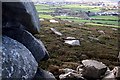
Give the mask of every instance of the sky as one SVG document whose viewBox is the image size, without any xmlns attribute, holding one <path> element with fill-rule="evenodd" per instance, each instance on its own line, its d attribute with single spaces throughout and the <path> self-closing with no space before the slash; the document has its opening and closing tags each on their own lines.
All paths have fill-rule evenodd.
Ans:
<svg viewBox="0 0 120 80">
<path fill-rule="evenodd" d="M 56 1 L 63 2 L 61 1 L 73 2 L 79 2 L 83 1 L 88 2 L 105 2 L 109 1 L 112 2 L 116 2 L 120 1 L 120 0 L 31 0 L 34 1 Z"/>
</svg>

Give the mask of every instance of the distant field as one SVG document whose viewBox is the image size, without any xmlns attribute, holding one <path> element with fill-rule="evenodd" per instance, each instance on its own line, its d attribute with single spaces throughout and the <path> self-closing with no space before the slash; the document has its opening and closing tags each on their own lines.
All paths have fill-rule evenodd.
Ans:
<svg viewBox="0 0 120 80">
<path fill-rule="evenodd" d="M 113 20 L 118 20 L 118 17 L 116 16 L 92 16 L 91 18 L 102 19 L 106 19 L 104 20 L 108 19 Z"/>
<path fill-rule="evenodd" d="M 76 9 L 83 9 L 81 10 L 86 11 L 97 12 L 101 11 L 101 8 L 97 6 L 92 6 L 80 5 L 73 4 L 69 5 L 65 5 L 61 7 L 63 8 L 67 8 Z"/>
<path fill-rule="evenodd" d="M 46 13 L 51 12 L 55 12 L 53 10 L 45 9 L 40 9 L 42 10 L 38 10 L 38 12 L 48 12 Z"/>
<path fill-rule="evenodd" d="M 55 18 L 67 19 L 81 19 L 77 17 L 66 16 L 55 16 Z"/>
<path fill-rule="evenodd" d="M 38 10 L 45 9 L 49 9 L 49 5 L 48 5 L 38 4 L 40 5 L 35 5 L 36 9 Z"/>
<path fill-rule="evenodd" d="M 47 15 L 41 14 L 38 16 L 41 18 L 50 19 L 55 18 L 50 15 Z"/>
<path fill-rule="evenodd" d="M 89 22 L 94 23 L 102 24 L 111 25 L 116 25 L 117 26 L 118 25 L 118 21 L 109 21 L 112 20 L 116 20 L 118 18 L 114 16 L 95 16 L 91 18 L 101 19 L 105 19 L 103 20 L 85 20 L 80 18 L 72 17 L 60 16 L 56 16 L 57 18 L 61 18 L 61 19 L 73 21 L 78 23 L 85 22 L 91 23 Z M 111 20 L 106 20 L 109 19 Z"/>
<path fill-rule="evenodd" d="M 35 5 L 36 8 L 38 12 L 54 12 L 54 10 L 50 9 L 52 7 L 48 5 L 39 4 L 41 5 Z"/>
<path fill-rule="evenodd" d="M 59 18 L 63 20 L 74 21 L 75 23 L 83 23 L 83 22 L 86 22 L 86 23 L 101 24 L 101 25 L 113 25 L 113 26 L 118 26 L 118 21 L 108 21 L 108 20 L 105 20 L 105 21 L 104 20 L 84 20 L 85 19 L 77 18 L 77 17 L 70 17 L 70 16 L 55 16 L 55 17 L 52 17 L 51 15 L 44 15 L 44 14 L 41 14 L 39 15 L 40 18 L 45 18 L 45 19 L 53 19 L 53 18 Z M 98 19 L 111 19 L 111 20 L 116 20 L 117 19 L 117 17 L 113 17 L 113 18 L 112 17 L 108 17 L 106 16 L 106 17 L 103 17 L 103 16 L 102 17 L 99 17 L 98 16 L 96 18 L 98 18 Z M 95 18 L 95 17 L 94 18 Z"/>
<path fill-rule="evenodd" d="M 91 26 L 89 25 L 96 26 L 107 26 L 116 28 L 120 28 L 120 26 L 110 25 L 101 24 L 93 23 L 86 23 L 86 25 Z"/>
<path fill-rule="evenodd" d="M 89 18 L 97 19 L 95 20 L 85 20 L 79 17 L 65 16 L 56 16 L 54 17 L 50 15 L 40 14 L 39 16 L 40 18 L 51 19 L 59 18 L 63 20 L 74 21 L 76 23 L 85 23 L 83 22 L 89 23 L 103 25 L 109 25 L 118 26 L 118 20 L 117 22 L 118 18 L 117 16 L 93 16 Z M 73 10 L 74 11 L 82 11 L 80 10 L 85 11 L 97 12 L 101 11 L 101 8 L 97 6 L 89 6 L 83 5 L 73 4 L 59 6 L 59 5 L 52 6 L 54 5 L 39 4 L 41 5 L 36 5 L 36 8 L 38 12 L 45 12 L 49 13 L 50 12 L 54 12 L 55 8 L 68 8 Z"/>
</svg>

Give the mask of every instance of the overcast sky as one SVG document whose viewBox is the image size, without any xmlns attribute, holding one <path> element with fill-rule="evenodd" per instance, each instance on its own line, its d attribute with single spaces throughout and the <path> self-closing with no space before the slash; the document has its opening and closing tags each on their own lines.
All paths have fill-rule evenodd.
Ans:
<svg viewBox="0 0 120 80">
<path fill-rule="evenodd" d="M 118 2 L 120 0 L 31 0 L 34 1 L 56 1 L 63 2 L 61 1 L 73 2 L 80 2 L 84 1 L 89 2 L 104 2 L 109 1 L 114 2 Z"/>
</svg>

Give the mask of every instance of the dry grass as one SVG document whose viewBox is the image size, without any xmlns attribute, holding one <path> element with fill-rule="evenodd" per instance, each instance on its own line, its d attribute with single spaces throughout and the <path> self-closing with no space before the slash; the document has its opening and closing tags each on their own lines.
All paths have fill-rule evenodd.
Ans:
<svg viewBox="0 0 120 80">
<path fill-rule="evenodd" d="M 101 27 L 97 26 L 95 27 L 86 25 L 82 26 L 81 26 L 78 24 L 66 22 L 65 24 L 63 21 L 60 21 L 60 23 L 56 23 L 56 24 L 51 23 L 47 20 L 43 21 L 45 22 L 41 22 L 41 31 L 40 33 L 35 35 L 37 38 L 42 40 L 50 55 L 50 59 L 49 60 L 44 62 L 44 61 L 40 63 L 40 66 L 44 69 L 51 71 L 52 69 L 51 70 L 51 65 L 53 66 L 57 66 L 57 68 L 70 68 L 75 69 L 80 63 L 81 65 L 81 60 L 86 59 L 94 59 L 100 61 L 104 63 L 111 68 L 112 68 L 115 66 L 116 66 L 120 65 L 119 61 L 118 63 L 117 61 L 118 51 L 118 35 L 117 31 L 113 31 L 111 27 Z M 71 45 L 64 44 L 63 39 L 64 38 L 69 36 L 74 37 L 81 40 L 81 46 L 69 46 Z M 53 27 L 55 28 L 62 33 L 63 33 L 63 35 L 62 37 L 58 36 L 51 31 L 50 28 Z M 98 41 L 90 39 L 87 37 L 92 37 L 100 39 Z M 98 32 L 98 30 L 102 30 L 106 33 L 104 34 L 102 34 Z M 54 70 L 52 71 L 53 73 L 54 71 Z"/>
</svg>

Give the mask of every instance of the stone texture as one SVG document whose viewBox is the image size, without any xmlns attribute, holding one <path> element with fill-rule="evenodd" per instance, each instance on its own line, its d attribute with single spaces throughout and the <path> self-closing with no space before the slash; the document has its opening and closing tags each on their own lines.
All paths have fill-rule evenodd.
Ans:
<svg viewBox="0 0 120 80">
<path fill-rule="evenodd" d="M 37 12 L 34 5 L 31 1 L 32 0 L 24 0 L 27 2 L 23 2 L 23 0 L 18 0 L 21 2 L 3 2 L 2 5 L 2 18 L 3 16 L 2 21 L 3 27 L 12 27 L 16 28 L 21 27 L 20 24 L 24 25 L 24 27 L 22 27 L 33 34 L 38 33 L 40 29 L 39 28 L 40 26 Z"/>
<path fill-rule="evenodd" d="M 50 28 L 51 30 L 52 31 L 59 36 L 62 36 L 62 33 L 58 31 L 54 28 Z"/>
<path fill-rule="evenodd" d="M 120 78 L 120 67 L 119 66 L 118 67 L 114 67 L 114 69 L 112 70 L 113 74 L 114 72 L 115 78 Z"/>
<path fill-rule="evenodd" d="M 107 69 L 107 66 L 101 62 L 100 62 L 93 60 L 83 60 L 82 62 L 84 66 L 82 74 L 84 77 L 90 79 L 91 78 L 95 79 L 99 79 L 102 75 L 104 75 Z"/>
<path fill-rule="evenodd" d="M 48 71 L 46 71 L 40 68 L 38 68 L 37 72 L 33 80 L 56 80 L 56 79 L 52 73 Z"/>
<path fill-rule="evenodd" d="M 67 72 L 69 73 L 62 74 L 59 76 L 60 80 L 86 80 L 81 76 L 83 75 L 71 72 Z"/>
<path fill-rule="evenodd" d="M 37 70 L 38 65 L 35 59 L 29 50 L 23 45 L 17 41 L 10 38 L 6 36 L 3 36 L 2 39 L 2 78 L 6 80 L 10 80 L 11 78 L 11 80 L 15 79 L 26 80 L 30 79 L 29 80 L 33 78 Z"/>
<path fill-rule="evenodd" d="M 18 41 L 24 45 L 30 52 L 31 50 L 31 52 L 38 63 L 39 62 L 41 61 L 39 60 L 47 60 L 49 57 L 48 53 L 46 49 L 41 41 L 36 39 L 32 34 L 25 30 L 19 29 L 4 28 L 3 29 L 2 31 L 4 32 L 2 33 Z"/>
<path fill-rule="evenodd" d="M 80 40 L 76 39 L 74 38 L 76 37 L 68 37 L 64 40 L 65 42 L 66 43 L 73 46 L 80 46 Z"/>
</svg>

